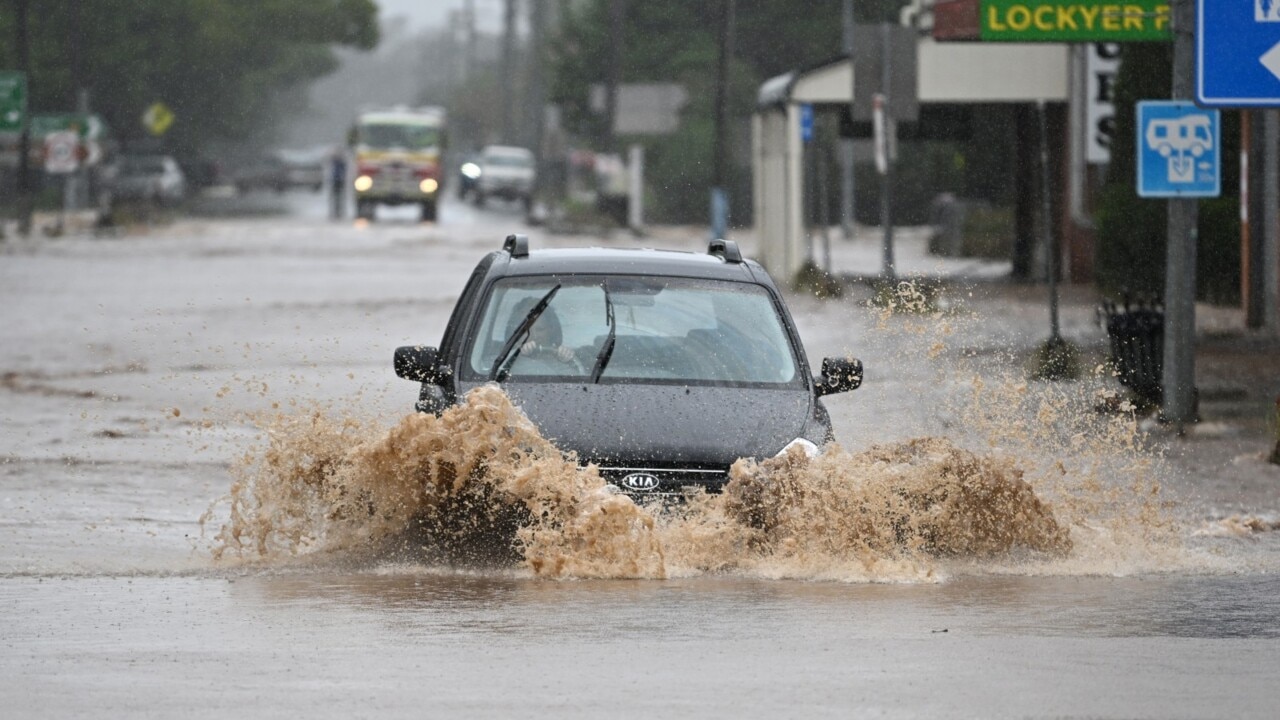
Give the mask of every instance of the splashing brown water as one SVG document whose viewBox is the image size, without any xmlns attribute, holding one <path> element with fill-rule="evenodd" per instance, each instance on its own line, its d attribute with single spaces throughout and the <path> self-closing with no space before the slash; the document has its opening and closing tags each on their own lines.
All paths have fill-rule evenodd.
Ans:
<svg viewBox="0 0 1280 720">
<path fill-rule="evenodd" d="M 582 468 L 547 441 L 495 385 L 472 391 L 462 404 L 437 417 L 415 413 L 387 430 L 314 412 L 276 416 L 267 428 L 268 444 L 242 458 L 229 498 L 229 517 L 215 538 L 215 556 L 272 563 L 290 557 L 380 551 L 390 547 L 457 562 L 513 560 L 542 577 L 658 578 L 707 572 L 738 572 L 766 576 L 885 580 L 930 578 L 941 558 L 1057 558 L 1072 552 L 1071 534 L 1011 460 L 979 456 L 936 437 L 878 446 L 854 455 L 834 446 L 812 459 L 798 449 L 764 461 L 738 460 L 723 495 L 694 495 L 674 508 L 642 507 L 608 489 L 593 466 Z"/>
</svg>

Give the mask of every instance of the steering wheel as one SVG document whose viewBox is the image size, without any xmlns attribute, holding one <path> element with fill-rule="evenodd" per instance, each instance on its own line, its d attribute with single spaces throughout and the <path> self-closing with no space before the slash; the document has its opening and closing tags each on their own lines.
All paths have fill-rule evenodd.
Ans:
<svg viewBox="0 0 1280 720">
<path fill-rule="evenodd" d="M 535 360 L 549 368 L 555 368 L 561 365 L 571 365 L 576 370 L 577 374 L 585 376 L 588 371 L 575 353 L 571 352 L 568 361 L 562 360 L 557 351 L 550 346 L 538 345 L 521 353 L 530 359 Z"/>
</svg>

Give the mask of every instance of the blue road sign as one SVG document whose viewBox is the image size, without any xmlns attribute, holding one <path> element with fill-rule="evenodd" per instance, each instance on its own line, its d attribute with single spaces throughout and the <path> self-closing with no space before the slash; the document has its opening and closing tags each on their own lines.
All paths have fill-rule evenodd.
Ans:
<svg viewBox="0 0 1280 720">
<path fill-rule="evenodd" d="M 1196 15 L 1195 39 L 1196 43 L 1196 101 L 1203 105 L 1225 107 L 1280 107 L 1280 0 L 1199 0 Z"/>
<path fill-rule="evenodd" d="M 801 138 L 803 142 L 809 142 L 813 139 L 814 129 L 814 113 L 812 104 L 805 103 L 800 105 L 800 128 Z"/>
<path fill-rule="evenodd" d="M 1188 101 L 1145 101 L 1138 103 L 1137 141 L 1138 165 L 1138 196 L 1143 197 L 1217 197 L 1220 193 L 1221 164 L 1219 111 L 1199 107 Z"/>
</svg>

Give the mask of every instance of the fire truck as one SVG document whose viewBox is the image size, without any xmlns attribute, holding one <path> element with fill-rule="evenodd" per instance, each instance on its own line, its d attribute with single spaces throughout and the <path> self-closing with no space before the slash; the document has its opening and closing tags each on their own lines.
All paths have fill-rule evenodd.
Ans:
<svg viewBox="0 0 1280 720">
<path fill-rule="evenodd" d="M 444 177 L 442 166 L 446 134 L 446 115 L 443 107 L 398 108 L 367 110 L 360 114 L 352 133 L 355 171 L 354 186 L 357 217 L 373 221 L 377 205 L 420 205 L 422 221 L 436 221 L 438 209 L 438 199 L 442 193 Z"/>
</svg>

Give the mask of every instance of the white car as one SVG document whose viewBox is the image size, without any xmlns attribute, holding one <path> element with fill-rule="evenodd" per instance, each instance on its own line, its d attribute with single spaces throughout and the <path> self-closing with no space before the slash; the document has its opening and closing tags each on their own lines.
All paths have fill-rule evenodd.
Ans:
<svg viewBox="0 0 1280 720">
<path fill-rule="evenodd" d="M 114 194 L 118 199 L 151 201 L 166 205 L 176 205 L 185 198 L 187 190 L 186 178 L 176 161 L 171 156 L 126 156 L 121 159 L 118 173 L 114 186 Z"/>
<path fill-rule="evenodd" d="M 483 148 L 476 162 L 479 168 L 479 175 L 474 182 L 474 198 L 477 206 L 483 206 L 488 198 L 494 197 L 510 200 L 520 200 L 527 208 L 531 205 L 536 173 L 534 153 L 525 148 L 509 146 L 492 145 Z"/>
</svg>

